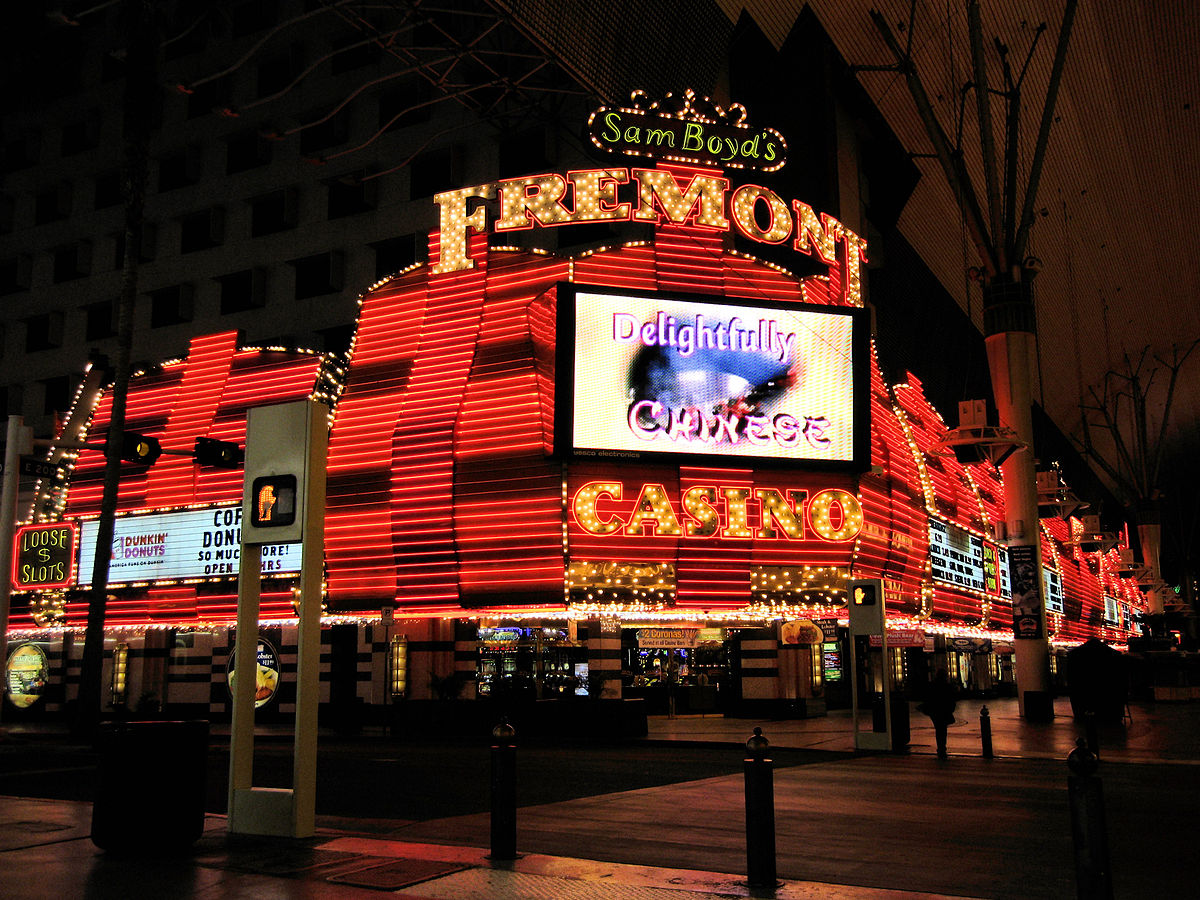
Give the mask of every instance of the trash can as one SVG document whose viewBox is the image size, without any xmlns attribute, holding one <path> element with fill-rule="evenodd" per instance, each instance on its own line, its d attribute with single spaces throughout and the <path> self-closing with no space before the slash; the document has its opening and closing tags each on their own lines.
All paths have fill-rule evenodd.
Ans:
<svg viewBox="0 0 1200 900">
<path fill-rule="evenodd" d="M 204 828 L 209 723 L 205 721 L 145 721 L 103 725 L 98 736 L 99 762 L 91 829 L 92 843 L 107 851 L 134 853 L 184 849 L 202 835 Z"/>
<path fill-rule="evenodd" d="M 905 697 L 893 691 L 890 696 L 892 726 L 891 745 L 892 752 L 903 752 L 911 743 L 911 728 L 909 704 Z M 872 695 L 873 732 L 884 733 L 887 729 L 882 693 L 877 692 Z"/>
<path fill-rule="evenodd" d="M 1053 694 L 1048 691 L 1036 691 L 1030 690 L 1023 693 L 1023 708 L 1024 718 L 1030 722 L 1045 723 L 1052 722 L 1055 716 L 1053 704 Z"/>
</svg>

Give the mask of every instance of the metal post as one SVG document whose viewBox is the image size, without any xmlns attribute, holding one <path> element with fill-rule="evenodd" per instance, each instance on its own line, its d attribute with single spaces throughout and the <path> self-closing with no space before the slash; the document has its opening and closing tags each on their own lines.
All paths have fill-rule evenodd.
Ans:
<svg viewBox="0 0 1200 900">
<path fill-rule="evenodd" d="M 1071 774 L 1068 778 L 1069 803 L 1071 814 L 1077 885 L 1076 895 L 1079 900 L 1112 900 L 1113 894 L 1101 779 L 1095 775 L 1099 764 L 1098 758 L 1089 751 L 1084 740 L 1079 738 L 1076 749 L 1068 755 L 1067 764 Z"/>
<path fill-rule="evenodd" d="M 23 424 L 22 416 L 10 416 L 7 425 L 7 438 L 4 460 L 2 496 L 0 496 L 0 662 L 7 660 L 7 633 L 10 609 L 12 558 L 14 550 L 15 521 L 17 516 L 20 455 L 32 451 L 32 430 Z"/>
<path fill-rule="evenodd" d="M 747 754 L 744 760 L 745 784 L 747 868 L 748 886 L 752 888 L 774 888 L 777 882 L 772 760 L 767 755 L 769 745 L 760 727 L 755 727 L 752 737 L 746 741 Z"/>
<path fill-rule="evenodd" d="M 980 711 L 980 729 L 983 759 L 993 759 L 992 732 L 990 714 L 988 707 L 984 704 Z"/>
<path fill-rule="evenodd" d="M 515 731 L 505 718 L 492 731 L 493 742 L 491 746 L 491 811 L 490 860 L 513 860 L 517 858 L 516 845 L 516 762 Z"/>
<path fill-rule="evenodd" d="M 1095 713 L 1092 709 L 1084 712 L 1084 724 L 1086 743 L 1087 749 L 1099 759 L 1100 754 L 1099 739 Z"/>
</svg>

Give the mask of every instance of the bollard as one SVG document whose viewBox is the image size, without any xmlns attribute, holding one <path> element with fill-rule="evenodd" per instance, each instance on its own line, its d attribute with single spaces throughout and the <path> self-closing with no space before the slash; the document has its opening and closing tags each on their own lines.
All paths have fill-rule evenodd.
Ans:
<svg viewBox="0 0 1200 900">
<path fill-rule="evenodd" d="M 752 888 L 774 888 L 776 884 L 776 851 L 772 761 L 767 755 L 769 743 L 762 735 L 762 728 L 754 727 L 753 736 L 746 741 L 747 754 L 744 760 L 745 774 L 746 833 L 748 886 Z"/>
<path fill-rule="evenodd" d="M 993 759 L 992 735 L 990 713 L 987 706 L 983 705 L 980 711 L 980 731 L 982 747 L 982 756 L 986 759 Z"/>
<path fill-rule="evenodd" d="M 1088 748 L 1084 739 L 1078 739 L 1076 748 L 1068 755 L 1067 764 L 1071 774 L 1068 778 L 1068 788 L 1076 869 L 1077 897 L 1081 900 L 1112 900 L 1113 895 L 1101 779 L 1095 775 L 1100 761 Z"/>
<path fill-rule="evenodd" d="M 515 731 L 505 717 L 492 731 L 493 742 L 491 746 L 491 834 L 489 858 L 495 860 L 513 860 L 517 858 L 516 847 L 516 762 Z"/>
<path fill-rule="evenodd" d="M 1100 754 L 1099 740 L 1095 712 L 1091 710 L 1087 710 L 1084 715 L 1085 734 L 1087 747 L 1090 752 L 1099 758 Z"/>
</svg>

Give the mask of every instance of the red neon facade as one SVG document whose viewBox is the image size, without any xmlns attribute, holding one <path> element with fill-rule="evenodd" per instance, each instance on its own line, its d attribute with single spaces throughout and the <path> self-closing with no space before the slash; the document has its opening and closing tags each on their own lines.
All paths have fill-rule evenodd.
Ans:
<svg viewBox="0 0 1200 900">
<path fill-rule="evenodd" d="M 965 465 L 930 452 L 946 428 L 914 379 L 887 385 L 872 351 L 870 359 L 871 470 L 862 474 L 770 468 L 731 462 L 563 461 L 552 457 L 555 401 L 555 286 L 561 282 L 739 297 L 776 303 L 844 304 L 854 295 L 847 255 L 861 253 L 862 243 L 795 239 L 795 246 L 829 264 L 828 276 L 802 278 L 726 249 L 723 231 L 694 222 L 699 204 L 679 223 L 661 211 L 652 242 L 597 251 L 573 259 L 488 246 L 486 234 L 467 235 L 469 266 L 439 273 L 425 264 L 393 278 L 364 295 L 344 391 L 336 403 L 329 447 L 325 558 L 330 610 L 368 614 L 393 605 L 405 614 L 453 617 L 536 610 L 562 615 L 570 605 L 583 614 L 671 609 L 702 619 L 709 612 L 739 610 L 760 619 L 837 613 L 845 604 L 839 585 L 847 577 L 884 579 L 888 610 L 905 622 L 1004 632 L 1012 618 L 999 589 L 967 590 L 931 577 L 930 519 L 940 520 L 997 547 L 995 523 L 1003 521 L 1001 475 L 988 464 Z M 235 334 L 195 338 L 187 359 L 136 378 L 130 400 L 128 430 L 158 436 L 165 449 L 189 449 L 197 436 L 243 442 L 247 407 L 311 396 L 328 377 L 317 355 L 237 349 Z M 1105 624 L 1105 594 L 1129 609 L 1142 607 L 1135 585 L 1116 576 L 1118 560 L 1071 547 L 1071 524 L 1053 519 L 1043 525 L 1043 562 L 1063 580 L 1065 612 L 1050 615 L 1050 631 L 1063 639 L 1126 638 L 1132 623 Z M 157 465 L 122 479 L 121 510 L 129 511 L 231 502 L 240 496 L 241 472 L 198 469 L 188 457 L 165 455 Z M 194 584 L 159 584 L 121 591 L 109 607 L 110 624 L 231 620 L 235 612 L 236 584 L 227 579 Z M 89 517 L 99 512 L 102 455 L 85 450 L 75 466 L 63 517 Z M 588 485 L 615 483 L 622 492 L 606 491 L 596 501 L 605 521 L 623 524 L 609 534 L 582 525 L 574 501 Z M 837 532 L 849 510 L 861 512 L 861 525 L 832 539 L 815 525 L 809 505 L 826 490 L 849 499 L 831 506 L 829 532 Z M 721 519 L 712 534 L 665 533 L 654 500 L 661 497 L 678 521 L 702 530 L 705 504 Z M 263 617 L 291 615 L 290 581 L 264 591 Z M 718 170 L 662 166 L 681 186 Z M 103 435 L 109 416 L 107 398 L 94 413 L 91 434 Z M 598 565 L 617 586 L 597 599 Z M 86 607 L 71 603 L 64 622 L 80 625 Z M 744 531 L 728 523 L 739 508 L 747 516 Z M 442 258 L 439 235 L 433 235 L 429 259 Z M 699 517 L 686 509 L 688 497 L 699 504 Z M 786 534 L 791 515 L 801 530 Z"/>
</svg>

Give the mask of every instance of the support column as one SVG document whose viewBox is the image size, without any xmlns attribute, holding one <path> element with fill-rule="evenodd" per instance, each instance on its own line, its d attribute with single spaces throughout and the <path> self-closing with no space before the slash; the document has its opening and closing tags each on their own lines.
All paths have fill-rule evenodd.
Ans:
<svg viewBox="0 0 1200 900">
<path fill-rule="evenodd" d="M 587 641 L 589 672 L 589 691 L 593 697 L 601 699 L 622 699 L 622 684 L 620 676 L 621 660 L 621 627 L 618 619 L 589 619 L 587 626 Z"/>
<path fill-rule="evenodd" d="M 985 344 L 1000 427 L 1011 428 L 1025 445 L 1011 454 L 1001 465 L 1004 485 L 1010 576 L 1013 596 L 1015 673 L 1021 716 L 1039 720 L 1053 717 L 1048 638 L 1043 591 L 1032 418 L 1032 385 L 1036 362 L 1035 314 L 1031 297 L 1030 273 L 1021 272 L 1015 282 L 1007 276 L 984 285 Z"/>
</svg>

